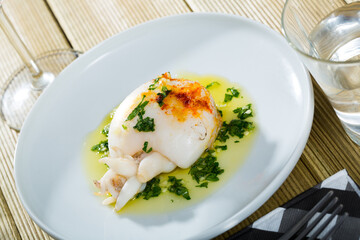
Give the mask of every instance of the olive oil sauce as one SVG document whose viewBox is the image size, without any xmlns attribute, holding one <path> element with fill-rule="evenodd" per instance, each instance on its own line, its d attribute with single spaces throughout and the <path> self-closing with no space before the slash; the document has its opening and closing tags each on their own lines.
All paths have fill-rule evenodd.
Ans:
<svg viewBox="0 0 360 240">
<path fill-rule="evenodd" d="M 241 139 L 235 137 L 231 137 L 225 143 L 215 142 L 215 145 L 227 145 L 227 150 L 216 149 L 216 156 L 221 168 L 224 169 L 224 173 L 218 176 L 220 180 L 216 182 L 209 182 L 208 188 L 200 188 L 195 186 L 199 185 L 188 173 L 190 169 L 182 169 L 178 168 L 172 172 L 158 175 L 163 191 L 158 197 L 151 198 L 147 200 L 140 198 L 129 201 L 118 213 L 139 214 L 145 214 L 162 213 L 177 210 L 194 204 L 209 196 L 226 182 L 239 169 L 249 153 L 256 136 L 256 122 L 255 129 Z M 242 107 L 250 103 L 252 103 L 250 99 L 237 84 L 231 82 L 224 78 L 211 75 L 201 76 L 193 74 L 181 74 L 180 77 L 200 82 L 203 86 L 207 86 L 212 83 L 217 82 L 208 88 L 218 108 L 223 114 L 222 120 L 228 122 L 237 117 L 232 111 L 238 107 Z M 107 166 L 99 162 L 101 155 L 95 152 L 91 151 L 91 147 L 106 139 L 106 138 L 101 132 L 104 127 L 111 122 L 111 112 L 104 119 L 97 129 L 90 133 L 86 139 L 83 150 L 84 156 L 83 160 L 85 169 L 88 175 L 90 184 L 95 194 L 99 190 L 92 185 L 93 180 L 98 180 L 104 175 L 107 170 Z M 191 200 L 187 200 L 166 190 L 166 181 L 169 176 L 174 176 L 179 179 L 183 179 L 183 183 L 188 189 L 190 194 Z M 224 97 L 227 89 L 234 87 L 240 91 L 240 95 L 238 98 L 234 97 L 230 102 L 224 103 Z M 248 121 L 255 121 L 251 117 Z M 103 198 L 99 198 L 99 203 Z M 252 106 L 253 111 L 255 106 Z M 254 112 L 256 115 L 256 108 Z"/>
</svg>

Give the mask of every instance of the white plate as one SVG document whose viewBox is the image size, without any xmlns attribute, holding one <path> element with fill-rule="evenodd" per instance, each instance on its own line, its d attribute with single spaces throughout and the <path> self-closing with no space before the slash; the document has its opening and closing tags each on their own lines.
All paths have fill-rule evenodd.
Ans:
<svg viewBox="0 0 360 240">
<path fill-rule="evenodd" d="M 166 239 L 204 239 L 213 237 L 229 229 L 244 219 L 264 203 L 284 181 L 297 162 L 304 148 L 311 128 L 313 113 L 313 94 L 311 82 L 306 71 L 294 52 L 288 45 L 281 35 L 258 23 L 241 17 L 218 14 L 187 14 L 160 19 L 146 23 L 113 37 L 97 46 L 82 56 L 65 69 L 56 80 L 41 96 L 25 123 L 19 138 L 15 160 L 15 176 L 18 192 L 27 211 L 37 224 L 52 236 L 64 239 Z M 244 164 L 228 182 L 215 193 L 200 203 L 177 212 L 148 216 L 127 216 L 114 214 L 111 209 L 101 205 L 99 199 L 91 193 L 82 163 L 81 151 L 85 136 L 96 127 L 107 113 L 138 85 L 166 71 L 176 72 L 185 71 L 197 73 L 220 75 L 243 86 L 253 100 L 257 110 L 256 114 L 258 133 L 253 149 Z"/>
</svg>

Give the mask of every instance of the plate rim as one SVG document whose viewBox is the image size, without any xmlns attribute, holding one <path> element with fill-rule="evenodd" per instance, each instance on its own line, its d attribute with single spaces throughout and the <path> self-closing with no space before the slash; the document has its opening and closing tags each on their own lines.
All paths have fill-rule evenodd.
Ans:
<svg viewBox="0 0 360 240">
<path fill-rule="evenodd" d="M 239 211 L 235 213 L 229 218 L 219 223 L 215 231 L 211 228 L 206 231 L 190 238 L 203 239 L 214 237 L 230 229 L 245 219 L 253 213 L 269 199 L 279 188 L 290 174 L 297 163 L 305 147 L 310 134 L 313 120 L 314 110 L 314 94 L 312 82 L 309 73 L 299 58 L 298 54 L 293 54 L 299 62 L 299 66 L 306 74 L 306 79 L 303 80 L 309 84 L 308 93 L 308 99 L 304 102 L 308 102 L 308 105 L 303 105 L 306 109 L 306 124 L 303 125 L 304 133 L 298 140 L 285 165 L 260 193 Z M 282 35 L 266 25 L 251 19 L 237 15 L 224 13 L 206 12 L 190 12 L 162 17 L 144 22 L 116 34 L 97 44 L 83 54 L 79 59 L 88 57 L 87 63 L 92 62 L 93 57 L 99 54 L 98 49 L 109 42 L 116 38 L 120 38 L 129 32 L 135 31 L 138 29 L 153 25 L 171 19 L 192 17 L 199 18 L 218 17 L 233 18 L 233 20 L 246 22 L 254 24 L 273 35 L 277 35 L 277 37 L 283 37 Z M 54 88 L 60 81 L 54 81 L 40 96 L 31 110 L 23 125 L 22 130 L 19 135 L 14 154 L 14 175 L 16 191 L 18 195 L 22 205 L 33 221 L 44 231 L 52 237 L 61 239 L 65 237 L 59 232 L 51 228 L 33 212 L 25 200 L 20 190 L 17 169 L 20 164 L 16 160 L 23 144 L 23 139 L 29 124 L 29 117 L 33 119 L 33 109 L 37 109 L 39 100 L 44 98 L 48 93 L 47 89 Z M 77 59 L 65 68 L 59 75 L 57 79 L 62 77 L 65 72 L 71 71 L 75 62 L 80 61 Z M 285 38 L 282 39 L 287 43 Z"/>
</svg>

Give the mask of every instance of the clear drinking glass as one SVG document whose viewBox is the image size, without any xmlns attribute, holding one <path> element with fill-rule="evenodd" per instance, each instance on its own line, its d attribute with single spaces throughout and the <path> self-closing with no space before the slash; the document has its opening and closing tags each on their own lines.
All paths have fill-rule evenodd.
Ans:
<svg viewBox="0 0 360 240">
<path fill-rule="evenodd" d="M 59 49 L 48 52 L 40 56 L 35 58 L 24 44 L 12 25 L 9 19 L 3 9 L 3 1 L 0 0 L 0 27 L 3 31 L 23 61 L 23 65 L 11 75 L 0 93 L 0 117 L 13 129 L 19 131 L 22 125 L 33 105 L 41 93 L 55 78 L 64 68 L 79 56 L 80 52 L 70 49 Z"/>
<path fill-rule="evenodd" d="M 303 62 L 329 99 L 347 134 L 356 144 L 360 145 L 360 1 L 330 0 L 287 0 L 282 15 L 282 26 L 284 34 L 290 44 L 298 53 Z"/>
</svg>

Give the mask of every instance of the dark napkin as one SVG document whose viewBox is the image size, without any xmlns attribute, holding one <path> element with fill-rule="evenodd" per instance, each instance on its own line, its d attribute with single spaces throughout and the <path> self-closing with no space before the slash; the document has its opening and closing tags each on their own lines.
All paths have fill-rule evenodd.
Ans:
<svg viewBox="0 0 360 240">
<path fill-rule="evenodd" d="M 345 169 L 344 169 L 325 180 L 321 183 L 306 191 L 297 196 L 282 206 L 277 208 L 256 221 L 252 224 L 244 229 L 229 237 L 228 240 L 233 240 L 237 239 L 244 240 L 269 240 L 278 239 L 294 225 L 325 195 L 331 190 L 334 191 L 334 195 L 339 198 L 339 203 L 342 203 L 344 206 L 343 210 L 332 220 L 327 228 L 321 233 L 320 237 L 322 237 L 342 216 L 344 212 L 348 212 L 350 216 L 345 219 L 344 223 L 340 226 L 332 236 L 331 239 L 336 240 L 347 240 L 360 240 L 360 192 L 359 187 L 351 178 Z M 331 215 L 326 213 L 325 217 L 329 217 Z M 332 209 L 328 212 L 331 213 Z"/>
</svg>

